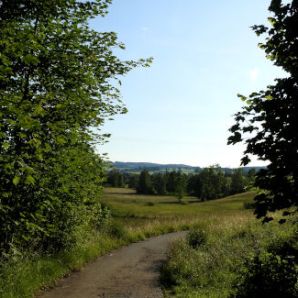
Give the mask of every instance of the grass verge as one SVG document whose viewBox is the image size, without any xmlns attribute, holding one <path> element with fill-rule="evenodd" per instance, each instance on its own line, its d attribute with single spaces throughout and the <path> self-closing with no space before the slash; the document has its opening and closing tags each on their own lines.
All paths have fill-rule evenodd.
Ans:
<svg viewBox="0 0 298 298">
<path fill-rule="evenodd" d="M 207 227 L 220 226 L 223 221 L 226 229 L 238 225 L 243 225 L 250 221 L 253 217 L 250 210 L 244 210 L 243 204 L 251 201 L 253 196 L 252 192 L 233 196 L 222 199 L 200 203 L 194 198 L 185 198 L 182 205 L 175 197 L 167 196 L 148 196 L 136 195 L 132 190 L 118 189 L 107 189 L 102 201 L 112 209 L 113 221 L 103 231 L 81 231 L 76 246 L 69 251 L 50 256 L 31 255 L 14 256 L 9 262 L 2 265 L 0 272 L 0 298 L 32 297 L 42 289 L 54 285 L 57 280 L 73 271 L 80 270 L 84 265 L 97 257 L 126 244 L 169 232 L 189 229 L 195 227 Z"/>
<path fill-rule="evenodd" d="M 277 256 L 277 262 L 283 262 L 280 256 L 272 254 L 272 248 L 291 243 L 295 236 L 297 227 L 289 222 L 287 224 L 281 225 L 276 222 L 264 225 L 259 222 L 254 221 L 246 222 L 241 222 L 240 218 L 235 217 L 232 222 L 228 219 L 217 222 L 209 222 L 191 231 L 186 239 L 173 243 L 168 258 L 162 269 L 161 280 L 164 286 L 166 297 L 200 298 L 255 297 L 296 297 L 287 295 L 282 289 L 282 296 L 269 289 L 270 284 L 276 282 L 281 279 L 283 283 L 288 282 L 285 276 L 285 272 L 279 271 L 273 272 L 263 261 L 256 264 L 258 271 L 253 277 L 250 272 L 254 260 L 268 257 Z M 239 288 L 245 292 L 252 287 L 256 288 L 250 294 L 242 296 L 236 291 Z M 270 269 L 266 274 L 268 276 L 262 276 L 264 265 Z M 290 247 L 297 252 L 298 247 L 297 243 Z M 250 280 L 248 285 L 247 280 L 242 281 L 244 276 L 249 276 Z M 265 289 L 265 278 L 269 288 Z M 294 271 L 298 269 L 295 265 L 292 267 Z M 257 291 L 265 291 L 259 295 Z M 279 270 L 276 265 L 273 270 Z M 280 288 L 281 284 L 276 285 Z M 268 296 L 269 290 L 271 294 Z"/>
</svg>

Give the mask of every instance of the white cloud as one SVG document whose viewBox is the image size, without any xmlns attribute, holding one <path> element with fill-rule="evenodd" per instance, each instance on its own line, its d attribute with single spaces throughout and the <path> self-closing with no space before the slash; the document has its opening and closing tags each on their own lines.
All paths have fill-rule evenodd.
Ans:
<svg viewBox="0 0 298 298">
<path fill-rule="evenodd" d="M 254 68 L 249 71 L 249 75 L 250 81 L 254 82 L 258 79 L 260 72 L 258 68 Z"/>
</svg>

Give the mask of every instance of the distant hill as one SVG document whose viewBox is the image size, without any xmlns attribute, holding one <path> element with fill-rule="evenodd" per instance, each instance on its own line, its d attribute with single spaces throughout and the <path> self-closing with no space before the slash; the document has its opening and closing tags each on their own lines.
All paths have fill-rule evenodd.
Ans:
<svg viewBox="0 0 298 298">
<path fill-rule="evenodd" d="M 188 173 L 200 172 L 203 169 L 200 167 L 196 167 L 188 165 L 182 164 L 162 164 L 146 162 L 123 162 L 117 161 L 111 163 L 112 167 L 117 169 L 122 172 L 135 172 L 137 173 L 145 169 L 151 172 L 177 171 L 181 170 L 182 171 Z M 265 167 L 243 167 L 244 174 L 245 172 L 246 174 L 249 170 L 254 169 L 257 171 Z M 232 171 L 234 169 L 232 168 L 223 168 L 224 171 L 228 173 Z"/>
<path fill-rule="evenodd" d="M 192 172 L 200 170 L 200 168 L 182 164 L 162 164 L 146 162 L 123 162 L 117 161 L 112 163 L 112 166 L 117 169 L 124 172 L 139 172 L 145 169 L 149 171 L 155 172 L 159 172 L 170 171 L 179 170 L 187 172 Z"/>
</svg>

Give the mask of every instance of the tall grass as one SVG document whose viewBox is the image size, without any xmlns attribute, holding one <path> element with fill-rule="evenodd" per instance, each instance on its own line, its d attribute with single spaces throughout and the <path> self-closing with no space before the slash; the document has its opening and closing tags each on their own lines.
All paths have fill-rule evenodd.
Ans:
<svg viewBox="0 0 298 298">
<path fill-rule="evenodd" d="M 253 193 L 247 193 L 236 195 L 223 199 L 201 203 L 197 199 L 189 197 L 184 199 L 183 205 L 179 203 L 175 197 L 167 196 L 144 196 L 135 194 L 132 190 L 118 189 L 107 189 L 102 200 L 112 211 L 113 219 L 105 228 L 99 231 L 83 229 L 78 231 L 77 244 L 71 250 L 48 256 L 27 254 L 20 256 L 16 254 L 7 262 L 0 267 L 0 298 L 32 297 L 41 289 L 54 285 L 57 280 L 73 271 L 78 270 L 88 262 L 105 253 L 123 245 L 157 235 L 180 230 L 185 230 L 195 227 L 203 227 L 212 230 L 217 226 L 218 232 L 221 226 L 223 230 L 247 224 L 253 217 L 251 211 L 243 209 L 243 203 L 252 201 Z"/>
<path fill-rule="evenodd" d="M 228 298 L 233 294 L 241 276 L 245 270 L 250 270 L 244 266 L 250 262 L 257 254 L 266 253 L 268 248 L 274 244 L 284 242 L 292 238 L 295 233 L 295 226 L 290 223 L 282 225 L 274 223 L 263 225 L 260 222 L 243 220 L 243 216 L 236 216 L 232 219 L 224 218 L 218 222 L 208 222 L 191 232 L 192 234 L 204 232 L 206 239 L 198 248 L 191 244 L 191 234 L 186 240 L 182 240 L 174 243 L 170 251 L 168 260 L 162 270 L 162 275 L 161 279 L 165 287 L 167 296 L 183 297 L 197 297 L 204 298 L 214 297 Z"/>
</svg>

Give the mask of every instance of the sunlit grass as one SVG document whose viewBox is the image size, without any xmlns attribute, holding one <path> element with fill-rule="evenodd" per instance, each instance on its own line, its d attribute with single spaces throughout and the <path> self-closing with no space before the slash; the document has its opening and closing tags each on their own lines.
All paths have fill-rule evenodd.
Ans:
<svg viewBox="0 0 298 298">
<path fill-rule="evenodd" d="M 50 256 L 25 256 L 12 260 L 3 267 L 0 273 L 0 298 L 31 297 L 40 289 L 54 284 L 56 280 L 72 271 L 80 270 L 83 265 L 117 247 L 153 236 L 170 232 L 189 229 L 193 227 L 204 227 L 212 232 L 215 228 L 223 230 L 244 226 L 254 218 L 251 210 L 243 209 L 243 203 L 251 201 L 254 193 L 250 192 L 232 196 L 222 199 L 200 203 L 196 198 L 190 197 L 184 198 L 181 205 L 174 196 L 151 196 L 137 195 L 133 190 L 125 189 L 106 189 L 101 201 L 111 208 L 113 219 L 107 228 L 101 231 L 81 230 L 78 234 L 78 244 L 70 251 Z"/>
</svg>

